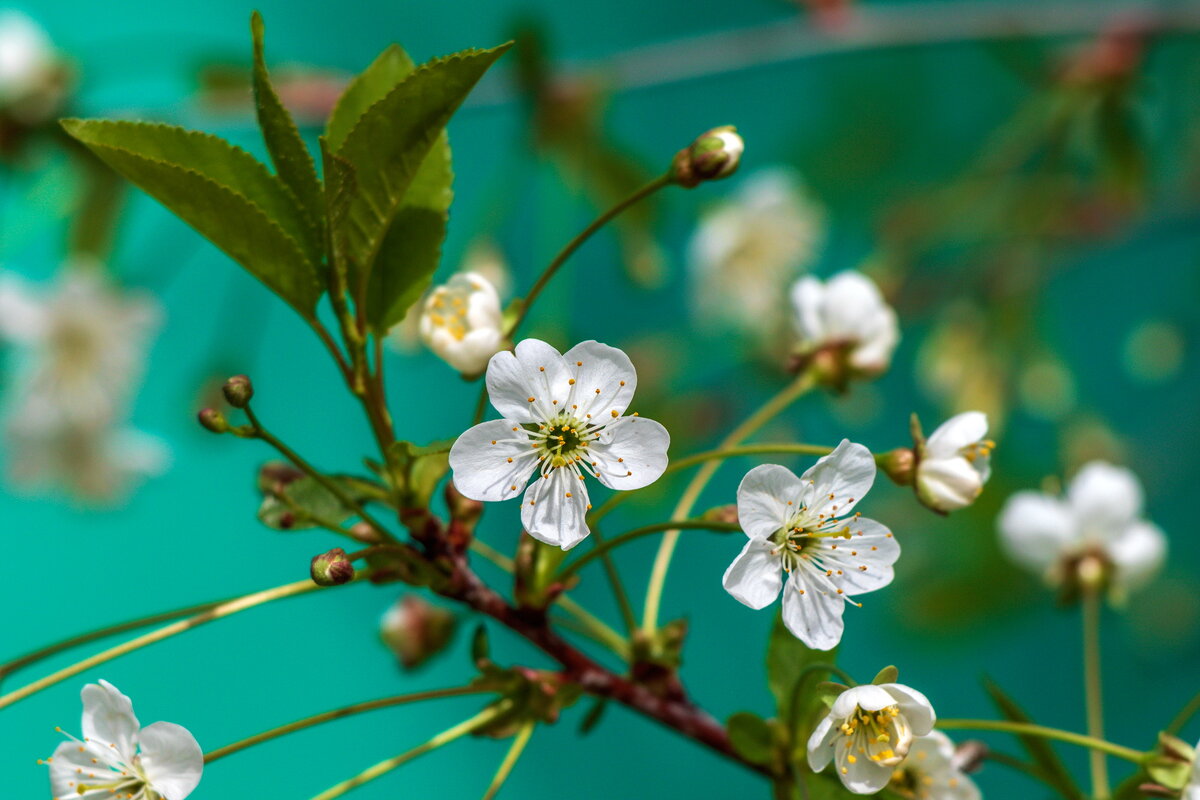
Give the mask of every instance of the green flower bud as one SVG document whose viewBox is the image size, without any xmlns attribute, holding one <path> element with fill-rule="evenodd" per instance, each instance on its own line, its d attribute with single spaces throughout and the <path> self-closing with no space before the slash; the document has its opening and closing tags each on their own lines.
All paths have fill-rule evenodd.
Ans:
<svg viewBox="0 0 1200 800">
<path fill-rule="evenodd" d="M 720 180 L 733 174 L 738 168 L 744 148 L 744 142 L 734 126 L 721 126 L 710 130 L 701 135 L 688 147 L 678 152 L 671 166 L 671 180 L 684 188 L 692 188 L 705 181 Z"/>
<path fill-rule="evenodd" d="M 235 375 L 225 382 L 222 388 L 225 398 L 230 405 L 236 408 L 245 408 L 253 396 L 253 387 L 249 378 L 245 375 Z"/>
<path fill-rule="evenodd" d="M 213 433 L 222 434 L 230 431 L 230 426 L 223 414 L 216 410 L 211 408 L 206 408 L 199 412 L 198 417 L 199 423 L 205 428 Z"/>
<path fill-rule="evenodd" d="M 327 552 L 313 557 L 310 567 L 310 574 L 313 582 L 321 586 L 331 586 L 344 584 L 352 580 L 355 575 L 355 570 L 344 549 L 340 548 L 333 548 Z"/>
</svg>

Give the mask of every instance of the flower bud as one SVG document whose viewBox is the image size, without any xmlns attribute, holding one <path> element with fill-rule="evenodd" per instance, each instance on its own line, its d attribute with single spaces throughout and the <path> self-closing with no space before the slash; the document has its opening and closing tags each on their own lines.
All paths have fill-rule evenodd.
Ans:
<svg viewBox="0 0 1200 800">
<path fill-rule="evenodd" d="M 199 412 L 198 416 L 198 420 L 201 425 L 208 430 L 214 433 L 221 434 L 229 432 L 230 426 L 223 414 L 216 410 L 211 408 L 206 408 Z"/>
<path fill-rule="evenodd" d="M 990 752 L 988 746 L 980 740 L 967 740 L 957 746 L 952 761 L 953 767 L 966 774 L 972 774 L 978 772 L 982 767 Z"/>
<path fill-rule="evenodd" d="M 673 182 L 686 188 L 692 188 L 705 181 L 724 179 L 733 174 L 738 168 L 744 148 L 744 142 L 734 126 L 721 126 L 710 130 L 701 135 L 688 147 L 678 152 L 673 161 L 670 173 Z"/>
<path fill-rule="evenodd" d="M 253 396 L 253 387 L 249 378 L 245 375 L 235 375 L 227 380 L 223 385 L 222 390 L 226 400 L 230 405 L 236 408 L 245 408 Z"/>
<path fill-rule="evenodd" d="M 426 301 L 419 321 L 420 335 L 426 345 L 451 366 L 467 376 L 476 376 L 485 369 L 491 357 L 504 347 L 504 324 L 498 293 L 490 281 L 476 273 L 467 272 L 454 275 L 448 283 L 435 289 Z"/>
<path fill-rule="evenodd" d="M 355 540 L 365 544 L 379 544 L 383 542 L 378 530 L 369 523 L 360 521 L 350 527 L 349 532 Z"/>
<path fill-rule="evenodd" d="M 315 584 L 322 586 L 331 586 L 344 584 L 352 580 L 355 575 L 355 570 L 344 549 L 340 548 L 333 548 L 327 552 L 313 557 L 310 567 L 310 575 Z"/>
<path fill-rule="evenodd" d="M 735 504 L 724 504 L 726 505 L 716 506 L 707 510 L 701 516 L 701 520 L 737 524 L 739 523 L 737 508 Z"/>
<path fill-rule="evenodd" d="M 265 494 L 279 494 L 290 484 L 304 477 L 304 473 L 287 462 L 278 460 L 266 462 L 260 467 L 257 478 L 257 484 L 259 491 Z"/>
<path fill-rule="evenodd" d="M 447 609 L 435 606 L 416 595 L 410 594 L 402 597 L 384 614 L 380 624 L 380 635 L 383 641 L 394 653 L 405 669 L 413 669 L 446 648 L 453 636 L 457 622 L 455 615 Z"/>
<path fill-rule="evenodd" d="M 900 486 L 908 486 L 913 484 L 916 462 L 916 457 L 913 448 L 896 448 L 883 455 L 878 462 L 879 467 L 883 470 L 894 483 Z"/>
</svg>

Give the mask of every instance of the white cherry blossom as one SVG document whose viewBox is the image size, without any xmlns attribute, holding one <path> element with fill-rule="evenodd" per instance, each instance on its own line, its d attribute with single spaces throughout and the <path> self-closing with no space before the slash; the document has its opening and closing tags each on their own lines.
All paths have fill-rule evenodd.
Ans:
<svg viewBox="0 0 1200 800">
<path fill-rule="evenodd" d="M 1166 556 L 1167 542 L 1161 529 L 1142 518 L 1143 494 L 1141 485 L 1132 471 L 1100 461 L 1093 461 L 1083 466 L 1070 482 L 1065 497 L 1061 498 L 1034 491 L 1018 492 L 1007 500 L 998 521 L 1002 544 L 1017 563 L 1044 576 L 1053 584 L 1061 583 L 1070 563 L 1089 555 L 1097 557 L 1108 569 L 1112 587 L 1119 595 L 1145 584 L 1157 574 Z"/>
<path fill-rule="evenodd" d="M 875 460 L 867 448 L 844 439 L 839 446 L 799 477 L 781 465 L 762 465 L 753 469 L 743 478 L 737 493 L 739 522 L 750 540 L 726 571 L 723 580 L 724 588 L 739 601 L 755 610 L 768 606 L 783 592 L 782 618 L 788 629 L 809 647 L 829 651 L 840 641 L 844 626 L 842 615 L 850 596 L 879 589 L 890 583 L 900 548 L 890 530 L 852 510 L 872 486 L 876 473 Z M 789 576 L 784 585 L 782 572 Z"/>
<path fill-rule="evenodd" d="M 56 61 L 56 54 L 49 38 L 39 25 L 23 13 L 12 10 L 0 11 L 0 104 L 20 98 L 37 87 L 44 74 L 53 67 Z"/>
<path fill-rule="evenodd" d="M 934 730 L 925 735 L 915 737 L 904 761 L 894 769 L 888 788 L 901 797 L 916 800 L 980 800 L 982 793 L 970 777 L 965 774 L 960 767 L 953 742 L 942 732 Z"/>
<path fill-rule="evenodd" d="M 131 700 L 103 679 L 99 684 L 87 684 L 81 693 L 83 703 L 82 738 L 61 743 L 49 761 L 52 795 L 55 800 L 183 800 L 191 794 L 201 779 L 204 763 L 202 750 L 190 732 L 175 723 L 158 722 L 142 728 L 134 713 Z"/>
<path fill-rule="evenodd" d="M 430 349 L 459 372 L 475 376 L 486 367 L 490 358 L 503 348 L 503 322 L 499 296 L 494 286 L 488 279 L 477 273 L 467 272 L 454 275 L 448 283 L 435 289 L 426 300 L 419 324 L 421 338 Z"/>
<path fill-rule="evenodd" d="M 970 505 L 981 492 L 991 473 L 990 456 L 995 443 L 985 439 L 988 429 L 988 419 L 982 412 L 971 411 L 956 415 L 939 426 L 919 448 L 915 480 L 916 494 L 925 505 L 942 512 L 949 512 Z"/>
<path fill-rule="evenodd" d="M 815 728 L 807 744 L 808 764 L 819 773 L 833 760 L 839 779 L 848 790 L 857 794 L 874 794 L 887 786 L 897 768 L 904 764 L 916 739 L 932 732 L 936 716 L 931 704 L 923 694 L 901 683 L 857 686 L 846 690 L 836 698 L 829 712 Z"/>
<path fill-rule="evenodd" d="M 626 490 L 644 487 L 657 479 L 666 468 L 669 434 L 659 423 L 626 413 L 636 387 L 636 372 L 623 351 L 594 341 L 581 342 L 563 355 L 542 340 L 525 339 L 513 351 L 494 354 L 487 368 L 486 382 L 491 403 L 504 418 L 475 425 L 456 440 L 449 457 L 455 487 L 467 498 L 483 501 L 505 501 L 521 494 L 531 476 L 537 476 L 522 498 L 522 521 L 528 534 L 541 541 L 569 550 L 590 533 L 584 517 L 591 507 L 584 476 L 589 474 L 611 489 Z"/>
<path fill-rule="evenodd" d="M 1200 800 L 1200 757 L 1194 757 L 1189 778 L 1187 783 L 1182 790 L 1181 800 Z M 1195 749 L 1196 752 L 1200 752 L 1200 742 L 1198 742 Z"/>
<path fill-rule="evenodd" d="M 844 271 L 823 282 L 811 276 L 804 276 L 793 285 L 791 293 L 798 336 L 798 355 L 807 356 L 821 350 L 836 349 L 842 352 L 847 367 L 855 374 L 870 376 L 886 371 L 900 337 L 895 311 L 885 302 L 875 283 L 858 271 Z"/>
</svg>

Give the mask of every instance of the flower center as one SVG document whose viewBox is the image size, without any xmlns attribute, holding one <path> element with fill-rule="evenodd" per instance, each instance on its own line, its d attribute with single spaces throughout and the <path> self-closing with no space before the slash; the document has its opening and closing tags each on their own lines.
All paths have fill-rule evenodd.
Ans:
<svg viewBox="0 0 1200 800">
<path fill-rule="evenodd" d="M 471 293 L 479 289 L 472 281 L 464 285 L 439 287 L 430 300 L 431 311 L 428 318 L 435 327 L 443 328 L 459 341 L 464 339 L 470 328 L 467 319 L 468 300 Z"/>
<path fill-rule="evenodd" d="M 859 758 L 865 758 L 885 766 L 899 765 L 907 754 L 912 739 L 905 718 L 901 716 L 898 705 L 892 705 L 875 711 L 870 711 L 860 707 L 839 726 L 844 738 L 843 750 L 844 760 L 847 764 L 855 764 Z M 847 767 L 842 765 L 843 775 L 847 772 Z"/>
<path fill-rule="evenodd" d="M 960 449 L 960 454 L 969 462 L 973 464 L 978 460 L 986 461 L 990 456 L 996 445 L 993 440 L 984 440 L 979 442 L 975 442 Z"/>
<path fill-rule="evenodd" d="M 801 507 L 770 539 L 776 545 L 775 552 L 782 557 L 784 571 L 790 572 L 802 563 L 806 561 L 820 567 L 820 543 L 821 539 L 838 538 L 850 539 L 851 534 L 848 526 L 839 527 L 829 525 L 838 521 L 831 519 L 814 519 L 806 507 Z"/>
<path fill-rule="evenodd" d="M 599 437 L 600 427 L 579 419 L 568 412 L 561 412 L 545 422 L 526 426 L 534 438 L 534 448 L 539 451 L 538 458 L 542 463 L 542 472 L 546 473 L 550 470 L 583 462 L 585 468 L 592 466 L 587 456 L 587 445 Z"/>
</svg>

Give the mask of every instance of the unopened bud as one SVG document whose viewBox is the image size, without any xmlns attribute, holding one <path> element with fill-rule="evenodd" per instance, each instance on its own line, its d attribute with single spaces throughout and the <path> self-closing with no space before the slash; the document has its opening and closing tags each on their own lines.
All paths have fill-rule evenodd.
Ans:
<svg viewBox="0 0 1200 800">
<path fill-rule="evenodd" d="M 405 669 L 415 668 L 443 650 L 451 641 L 456 625 L 456 617 L 451 611 L 431 604 L 419 596 L 410 594 L 399 599 L 383 616 L 380 626 L 380 634 L 383 641 L 394 653 Z"/>
<path fill-rule="evenodd" d="M 739 523 L 737 508 L 736 504 L 727 504 L 708 509 L 701 515 L 701 519 L 707 521 L 735 524 Z"/>
<path fill-rule="evenodd" d="M 692 188 L 705 181 L 718 180 L 732 175 L 738 168 L 744 148 L 744 142 L 734 126 L 721 126 L 710 130 L 701 135 L 688 147 L 678 152 L 673 161 L 671 169 L 671 180 L 684 188 Z"/>
<path fill-rule="evenodd" d="M 365 544 L 378 544 L 383 542 L 383 539 L 376 528 L 369 523 L 360 521 L 352 526 L 349 531 L 355 540 Z"/>
<path fill-rule="evenodd" d="M 983 764 L 989 753 L 989 749 L 985 743 L 979 740 L 967 740 L 957 746 L 952 761 L 953 766 L 962 772 L 968 774 L 976 773 L 982 768 Z"/>
<path fill-rule="evenodd" d="M 909 486 L 913 484 L 917 459 L 913 448 L 897 448 L 884 454 L 879 460 L 879 466 L 893 482 L 900 486 Z"/>
<path fill-rule="evenodd" d="M 235 375 L 227 380 L 223 385 L 222 390 L 226 400 L 230 405 L 236 408 L 245 408 L 253 396 L 253 387 L 249 378 L 245 375 Z"/>
<path fill-rule="evenodd" d="M 313 557 L 310 567 L 310 575 L 315 584 L 322 586 L 331 586 L 344 584 L 352 580 L 355 575 L 355 570 L 344 549 L 340 548 L 333 548 L 327 552 Z"/>
<path fill-rule="evenodd" d="M 222 434 L 230 431 L 230 426 L 223 414 L 216 410 L 211 408 L 206 408 L 199 412 L 198 417 L 199 423 L 205 428 L 213 433 Z"/>
<path fill-rule="evenodd" d="M 279 494 L 290 484 L 304 477 L 304 473 L 287 462 L 281 461 L 268 461 L 260 467 L 257 478 L 258 489 L 265 494 Z"/>
</svg>

